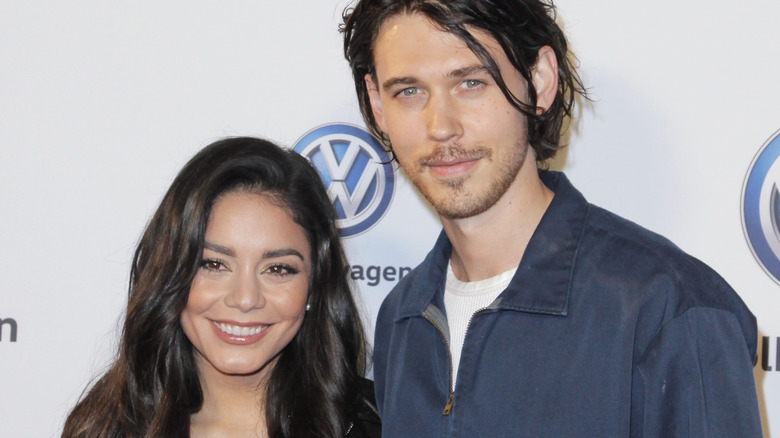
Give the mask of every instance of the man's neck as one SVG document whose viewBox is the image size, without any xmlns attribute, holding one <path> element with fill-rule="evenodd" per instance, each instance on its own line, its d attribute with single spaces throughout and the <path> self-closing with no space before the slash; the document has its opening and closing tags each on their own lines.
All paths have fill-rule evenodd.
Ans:
<svg viewBox="0 0 780 438">
<path fill-rule="evenodd" d="M 440 218 L 444 228 L 453 246 L 451 261 L 453 272 L 460 281 L 475 281 L 489 278 L 518 266 L 532 235 L 555 194 L 548 189 L 540 179 L 533 155 L 529 154 L 515 179 L 505 194 L 489 209 L 473 217 L 458 219 Z"/>
</svg>

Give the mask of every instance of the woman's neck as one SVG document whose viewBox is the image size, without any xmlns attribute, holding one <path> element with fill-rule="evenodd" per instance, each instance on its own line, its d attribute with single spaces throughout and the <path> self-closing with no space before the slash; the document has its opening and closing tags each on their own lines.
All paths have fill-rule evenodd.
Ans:
<svg viewBox="0 0 780 438">
<path fill-rule="evenodd" d="M 267 430 L 264 406 L 265 388 L 265 379 L 272 368 L 268 366 L 253 375 L 227 375 L 220 372 L 207 363 L 199 363 L 199 377 L 203 394 L 203 404 L 199 411 L 191 415 L 190 422 L 190 434 L 192 438 L 205 437 L 267 437 Z"/>
</svg>

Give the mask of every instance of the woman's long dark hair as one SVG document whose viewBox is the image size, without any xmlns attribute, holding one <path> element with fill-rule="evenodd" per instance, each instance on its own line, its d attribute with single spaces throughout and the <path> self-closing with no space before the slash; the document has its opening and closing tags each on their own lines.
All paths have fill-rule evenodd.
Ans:
<svg viewBox="0 0 780 438">
<path fill-rule="evenodd" d="M 253 138 L 228 138 L 207 146 L 188 162 L 175 179 L 147 227 L 135 252 L 130 277 L 129 300 L 117 359 L 69 414 L 62 437 L 189 437 L 190 416 L 201 408 L 203 397 L 191 344 L 180 327 L 180 315 L 186 305 L 190 287 L 201 260 L 206 225 L 215 200 L 224 193 L 240 190 L 263 194 L 289 212 L 294 221 L 305 230 L 311 248 L 312 266 L 309 288 L 310 307 L 296 336 L 281 353 L 268 381 L 264 406 L 269 437 L 343 437 L 349 426 L 349 413 L 359 401 L 358 387 L 365 368 L 366 345 L 360 318 L 349 287 L 346 263 L 335 222 L 335 214 L 317 173 L 306 159 L 267 141 Z"/>
</svg>

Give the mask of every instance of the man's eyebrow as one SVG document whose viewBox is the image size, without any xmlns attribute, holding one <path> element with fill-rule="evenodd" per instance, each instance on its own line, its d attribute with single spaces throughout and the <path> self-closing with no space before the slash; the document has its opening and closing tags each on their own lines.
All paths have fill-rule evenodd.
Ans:
<svg viewBox="0 0 780 438">
<path fill-rule="evenodd" d="M 382 84 L 382 89 L 386 91 L 393 87 L 397 85 L 408 85 L 413 84 L 419 82 L 416 78 L 409 76 L 405 77 L 390 78 Z"/>
<path fill-rule="evenodd" d="M 452 70 L 446 74 L 447 77 L 462 78 L 477 74 L 489 74 L 488 68 L 480 64 L 477 65 L 469 66 Z M 411 85 L 419 82 L 418 79 L 412 76 L 390 78 L 382 84 L 382 89 L 386 91 L 398 85 Z"/>
<path fill-rule="evenodd" d="M 461 78 L 477 74 L 489 74 L 488 70 L 484 65 L 478 64 L 453 70 L 446 75 L 449 77 Z"/>
<path fill-rule="evenodd" d="M 204 243 L 204 248 L 232 257 L 236 255 L 233 250 L 227 247 L 206 241 Z"/>
</svg>

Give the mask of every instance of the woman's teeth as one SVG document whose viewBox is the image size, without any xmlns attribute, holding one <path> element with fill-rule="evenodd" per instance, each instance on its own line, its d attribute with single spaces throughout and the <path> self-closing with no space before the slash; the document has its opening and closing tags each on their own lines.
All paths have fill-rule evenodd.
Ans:
<svg viewBox="0 0 780 438">
<path fill-rule="evenodd" d="M 269 326 L 267 325 L 254 326 L 252 327 L 240 326 L 223 323 L 214 322 L 215 325 L 223 332 L 230 335 L 237 336 L 252 336 L 260 332 Z"/>
</svg>

